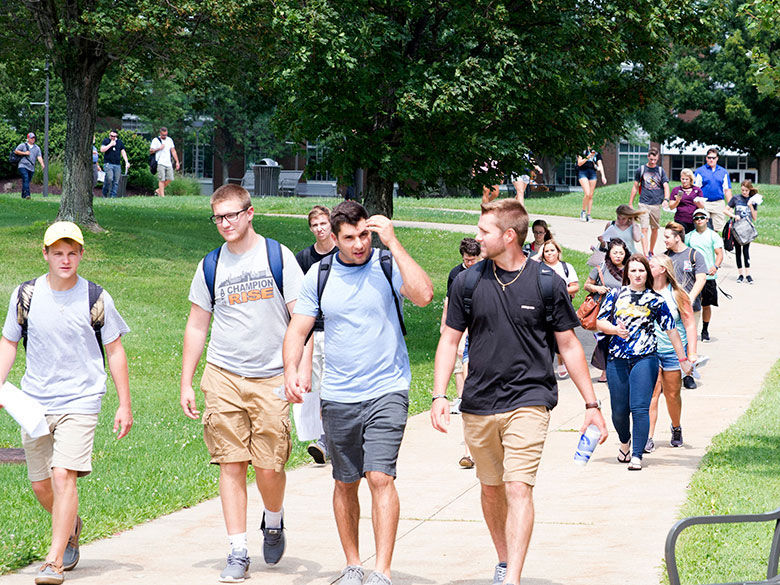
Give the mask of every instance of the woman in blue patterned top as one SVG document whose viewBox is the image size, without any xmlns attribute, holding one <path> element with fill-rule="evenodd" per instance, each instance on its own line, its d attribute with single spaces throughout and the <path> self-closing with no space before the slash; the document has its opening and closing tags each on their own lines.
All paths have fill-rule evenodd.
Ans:
<svg viewBox="0 0 780 585">
<path fill-rule="evenodd" d="M 673 317 L 663 298 L 653 290 L 654 281 L 648 261 L 642 254 L 633 254 L 629 259 L 623 278 L 623 286 L 608 293 L 601 306 L 596 326 L 601 333 L 612 336 L 608 347 L 607 370 L 607 382 L 609 388 L 613 422 L 621 442 L 618 457 L 619 462 L 629 462 L 628 470 L 641 470 L 643 450 L 647 441 L 649 428 L 649 407 L 659 368 L 656 346 L 655 323 L 667 333 L 683 370 L 687 373 L 692 369 L 688 361 Z M 631 428 L 629 416 L 633 422 L 633 445 L 631 445 Z"/>
</svg>

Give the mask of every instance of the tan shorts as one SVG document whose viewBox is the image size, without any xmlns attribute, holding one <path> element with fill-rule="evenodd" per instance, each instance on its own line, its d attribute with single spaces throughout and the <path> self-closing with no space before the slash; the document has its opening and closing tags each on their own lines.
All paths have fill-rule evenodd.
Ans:
<svg viewBox="0 0 780 585">
<path fill-rule="evenodd" d="M 726 206 L 724 200 L 719 200 L 717 201 L 706 201 L 704 205 L 706 210 L 710 213 L 711 220 L 713 224 L 713 229 L 719 234 L 721 233 L 725 224 L 726 218 L 724 210 Z"/>
<path fill-rule="evenodd" d="M 203 414 L 204 438 L 213 464 L 250 461 L 254 467 L 282 471 L 290 455 L 291 449 L 289 403 L 278 396 L 275 391 L 283 384 L 283 375 L 267 378 L 246 378 L 207 362 L 201 382 L 201 387 L 205 396 L 205 409 Z"/>
<path fill-rule="evenodd" d="M 661 205 L 649 205 L 639 202 L 639 209 L 648 212 L 640 216 L 640 225 L 642 229 L 652 228 L 657 230 L 660 226 Z"/>
<path fill-rule="evenodd" d="M 98 420 L 98 414 L 54 414 L 45 416 L 51 434 L 37 438 L 32 438 L 23 429 L 21 433 L 23 446 L 27 463 L 28 477 L 30 481 L 42 481 L 51 477 L 51 469 L 56 467 L 76 471 L 79 478 L 88 475 L 92 470 L 91 460 L 95 431 Z"/>
<path fill-rule="evenodd" d="M 500 485 L 504 482 L 517 481 L 533 486 L 540 461 L 547 433 L 551 412 L 544 406 L 530 406 L 503 413 L 488 415 L 478 415 L 463 413 L 464 431 L 465 439 L 476 464 L 477 476 L 481 483 L 488 485 Z"/>
<path fill-rule="evenodd" d="M 172 167 L 158 164 L 157 171 L 157 175 L 158 181 L 166 181 L 166 180 L 170 181 L 174 180 L 174 172 Z"/>
</svg>

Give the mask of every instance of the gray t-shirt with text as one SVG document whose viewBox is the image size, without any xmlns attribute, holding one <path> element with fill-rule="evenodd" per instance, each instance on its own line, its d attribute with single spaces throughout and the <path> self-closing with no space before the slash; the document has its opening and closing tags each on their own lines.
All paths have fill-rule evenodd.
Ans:
<svg viewBox="0 0 780 585">
<path fill-rule="evenodd" d="M 215 303 L 212 311 L 211 298 L 205 280 L 201 259 L 190 287 L 189 300 L 203 309 L 213 313 L 210 339 L 207 351 L 207 361 L 241 376 L 259 378 L 269 378 L 283 373 L 282 343 L 289 320 L 286 304 L 297 299 L 303 278 L 303 274 L 292 252 L 282 245 L 284 299 L 276 286 L 268 262 L 265 238 L 261 238 L 257 245 L 243 254 L 234 254 L 223 244 L 215 275 Z"/>
</svg>

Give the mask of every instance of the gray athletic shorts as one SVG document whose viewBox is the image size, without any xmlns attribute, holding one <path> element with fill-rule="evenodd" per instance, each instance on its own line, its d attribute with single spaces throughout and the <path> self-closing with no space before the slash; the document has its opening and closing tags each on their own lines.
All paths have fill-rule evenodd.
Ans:
<svg viewBox="0 0 780 585">
<path fill-rule="evenodd" d="M 396 477 L 396 463 L 408 415 L 408 391 L 389 393 L 368 401 L 353 403 L 341 403 L 325 400 L 321 400 L 321 413 L 324 432 L 331 461 L 333 478 L 344 483 L 352 483 L 357 481 L 369 471 L 378 471 L 390 476 Z"/>
</svg>

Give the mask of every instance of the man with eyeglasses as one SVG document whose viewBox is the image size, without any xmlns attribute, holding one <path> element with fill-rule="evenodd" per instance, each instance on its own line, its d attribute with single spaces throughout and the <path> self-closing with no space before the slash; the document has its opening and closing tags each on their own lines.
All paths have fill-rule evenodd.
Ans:
<svg viewBox="0 0 780 585">
<path fill-rule="evenodd" d="M 286 549 L 282 513 L 285 485 L 284 467 L 291 452 L 289 405 L 277 392 L 283 389 L 282 341 L 304 276 L 291 250 L 281 245 L 282 284 L 276 282 L 267 251 L 268 240 L 255 232 L 252 225 L 254 212 L 248 192 L 242 186 L 229 184 L 218 188 L 211 197 L 212 219 L 224 241 L 213 274 L 213 289 L 207 281 L 203 260 L 198 266 L 189 293 L 191 308 L 184 335 L 181 384 L 181 405 L 186 416 L 195 420 L 200 416 L 192 384 L 211 324 L 211 333 L 201 385 L 205 400 L 203 416 L 204 438 L 213 463 L 220 466 L 220 495 L 230 547 L 226 566 L 220 575 L 221 582 L 241 582 L 247 577 L 250 562 L 247 539 L 247 469 L 251 461 L 264 507 L 260 528 L 263 533 L 263 557 L 269 566 L 278 563 Z"/>
<path fill-rule="evenodd" d="M 710 214 L 712 228 L 720 234 L 726 221 L 724 212 L 726 205 L 732 198 L 731 180 L 728 171 L 718 164 L 718 150 L 714 147 L 708 149 L 706 156 L 706 163 L 695 171 L 694 185 L 701 188 L 706 200 L 705 207 Z"/>
<path fill-rule="evenodd" d="M 125 162 L 125 174 L 129 169 L 130 163 L 122 140 L 118 138 L 118 130 L 110 130 L 109 137 L 103 140 L 100 149 L 103 154 L 104 163 L 103 167 L 105 175 L 103 183 L 102 192 L 103 197 L 109 197 L 113 198 L 117 197 L 117 193 L 119 182 L 121 178 L 121 157 Z"/>
</svg>

